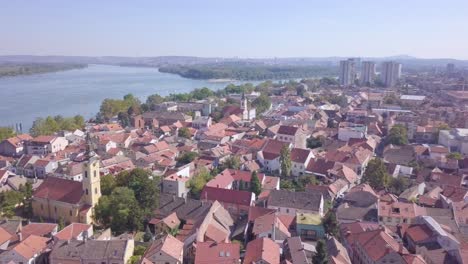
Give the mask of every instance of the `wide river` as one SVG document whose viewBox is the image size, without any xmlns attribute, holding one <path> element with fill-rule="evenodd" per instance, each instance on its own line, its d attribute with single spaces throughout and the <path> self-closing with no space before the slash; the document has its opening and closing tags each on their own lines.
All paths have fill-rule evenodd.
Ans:
<svg viewBox="0 0 468 264">
<path fill-rule="evenodd" d="M 87 118 L 94 116 L 99 110 L 100 103 L 106 98 L 121 98 L 126 94 L 131 93 L 144 102 L 147 96 L 153 94 L 167 95 L 171 93 L 188 92 L 196 88 L 207 87 L 214 90 L 224 88 L 228 83 L 212 82 L 201 80 L 186 79 L 174 74 L 160 73 L 156 68 L 125 67 L 105 65 L 89 65 L 87 68 L 67 71 L 34 75 L 0 78 L 0 126 L 13 126 L 17 123 L 23 123 L 23 132 L 27 132 L 36 118 L 51 115 L 71 116 L 80 114 Z"/>
</svg>

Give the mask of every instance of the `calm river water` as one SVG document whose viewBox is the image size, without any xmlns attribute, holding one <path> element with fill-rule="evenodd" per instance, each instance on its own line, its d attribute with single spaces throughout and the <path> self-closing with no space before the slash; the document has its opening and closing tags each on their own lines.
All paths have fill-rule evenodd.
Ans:
<svg viewBox="0 0 468 264">
<path fill-rule="evenodd" d="M 87 68 L 46 74 L 0 78 L 0 126 L 12 126 L 16 123 L 23 123 L 23 132 L 27 132 L 35 118 L 51 115 L 58 115 L 69 116 L 80 114 L 88 118 L 93 116 L 98 112 L 100 104 L 104 98 L 121 98 L 126 94 L 131 93 L 145 102 L 147 96 L 153 94 L 167 95 L 173 93 L 187 92 L 197 88 L 206 87 L 216 90 L 224 87 L 229 83 L 216 83 L 203 80 L 195 80 L 183 78 L 177 75 L 158 72 L 155 68 L 125 67 L 105 65 L 89 65 Z"/>
</svg>

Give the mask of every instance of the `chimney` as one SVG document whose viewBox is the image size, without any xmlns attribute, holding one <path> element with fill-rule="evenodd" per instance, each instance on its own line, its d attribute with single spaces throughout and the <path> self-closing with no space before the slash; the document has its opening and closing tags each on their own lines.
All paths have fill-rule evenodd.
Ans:
<svg viewBox="0 0 468 264">
<path fill-rule="evenodd" d="M 83 238 L 83 241 L 85 244 L 88 239 L 88 231 L 86 230 L 82 232 L 84 233 L 82 234 Z"/>
<path fill-rule="evenodd" d="M 17 232 L 18 239 L 20 242 L 23 241 L 22 232 L 20 231 Z"/>
</svg>

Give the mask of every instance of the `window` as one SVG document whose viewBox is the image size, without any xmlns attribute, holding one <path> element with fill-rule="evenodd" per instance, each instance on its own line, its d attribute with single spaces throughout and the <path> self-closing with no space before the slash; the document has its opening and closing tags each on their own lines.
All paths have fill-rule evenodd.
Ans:
<svg viewBox="0 0 468 264">
<path fill-rule="evenodd" d="M 88 195 L 88 189 L 85 190 L 86 195 Z"/>
<path fill-rule="evenodd" d="M 74 215 L 72 214 L 72 210 L 70 210 L 69 213 L 70 216 Z"/>
<path fill-rule="evenodd" d="M 57 207 L 54 207 L 54 212 L 57 213 Z"/>
<path fill-rule="evenodd" d="M 88 174 L 86 170 L 84 173 L 84 177 L 87 178 L 88 176 Z"/>
<path fill-rule="evenodd" d="M 97 171 L 95 169 L 93 172 L 94 175 L 92 176 L 95 177 L 97 176 Z"/>
<path fill-rule="evenodd" d="M 95 188 L 95 194 L 99 193 L 98 192 L 97 188 Z"/>
</svg>

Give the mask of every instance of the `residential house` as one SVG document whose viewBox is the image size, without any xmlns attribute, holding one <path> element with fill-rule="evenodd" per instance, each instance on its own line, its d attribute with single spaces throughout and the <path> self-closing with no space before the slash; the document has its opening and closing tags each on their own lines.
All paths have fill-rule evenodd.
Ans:
<svg viewBox="0 0 468 264">
<path fill-rule="evenodd" d="M 46 253 L 48 249 L 48 245 L 51 239 L 46 237 L 42 237 L 34 235 L 30 235 L 30 236 L 23 240 L 18 243 L 7 250 L 0 253 L 0 263 L 40 263 L 46 260 Z"/>
<path fill-rule="evenodd" d="M 196 249 L 195 264 L 214 264 L 212 263 L 227 264 L 240 263 L 240 243 L 227 243 L 221 242 L 222 243 L 209 242 L 198 242 L 196 245 Z"/>
<path fill-rule="evenodd" d="M 192 127 L 193 127 L 197 129 L 205 129 L 209 128 L 212 124 L 212 118 L 208 116 L 198 116 L 200 117 L 196 117 L 192 122 Z"/>
<path fill-rule="evenodd" d="M 265 145 L 263 149 L 257 153 L 257 158 L 259 162 L 262 166 L 265 171 L 273 172 L 276 171 L 280 171 L 281 168 L 280 163 L 280 153 L 283 146 L 289 146 L 290 143 L 288 143 L 277 140 L 270 139 Z"/>
<path fill-rule="evenodd" d="M 184 244 L 173 236 L 169 234 L 165 236 L 152 242 L 145 252 L 141 260 L 141 264 L 183 264 L 183 248 Z"/>
<path fill-rule="evenodd" d="M 280 263 L 280 247 L 274 241 L 269 238 L 258 238 L 251 241 L 247 244 L 246 251 L 243 263 L 248 264 L 262 263 L 265 264 L 275 264 Z"/>
<path fill-rule="evenodd" d="M 281 125 L 278 129 L 276 137 L 276 139 L 282 142 L 288 143 L 295 147 L 301 148 L 305 148 L 306 146 L 306 135 L 301 127 L 289 126 L 285 125 Z"/>
<path fill-rule="evenodd" d="M 42 155 L 44 156 L 51 153 L 55 153 L 65 149 L 68 145 L 68 141 L 64 137 L 52 136 L 39 136 L 26 142 L 26 153 L 32 155 Z"/>
<path fill-rule="evenodd" d="M 379 201 L 378 206 L 379 222 L 386 225 L 395 226 L 401 224 L 410 224 L 414 222 L 416 217 L 420 215 L 426 215 L 426 209 L 417 205 L 418 204 L 403 202 L 395 201 L 389 202 L 383 201 Z"/>
<path fill-rule="evenodd" d="M 277 210 L 279 213 L 294 216 L 298 213 L 313 213 L 323 216 L 324 214 L 324 201 L 323 197 L 321 193 L 309 192 L 296 192 L 285 190 L 271 190 L 267 202 L 267 208 Z"/>
<path fill-rule="evenodd" d="M 284 224 L 276 213 L 271 213 L 260 216 L 255 219 L 253 224 L 252 233 L 255 238 L 259 238 L 266 237 L 270 238 L 275 241 L 282 241 L 289 237 L 291 237 L 291 233 L 288 231 L 288 227 Z"/>
<path fill-rule="evenodd" d="M 302 240 L 313 240 L 315 241 L 324 238 L 325 234 L 325 230 L 322 222 L 322 218 L 319 214 L 303 213 L 296 213 L 296 229 L 297 235 L 301 237 Z"/>
<path fill-rule="evenodd" d="M 200 199 L 211 201 L 217 201 L 221 203 L 229 212 L 236 216 L 247 215 L 250 206 L 254 206 L 255 198 L 255 194 L 249 191 L 244 191 L 227 189 L 205 186 L 201 192 Z"/>
<path fill-rule="evenodd" d="M 165 234 L 171 233 L 171 232 L 179 229 L 181 222 L 176 213 L 174 211 L 173 213 L 167 216 L 162 219 L 155 219 L 150 221 L 149 224 L 154 226 L 154 232 L 156 235 Z"/>
<path fill-rule="evenodd" d="M 21 239 L 25 239 L 30 236 L 33 235 L 44 237 L 52 238 L 58 231 L 58 224 L 52 223 L 30 223 L 25 226 L 22 227 L 20 232 L 18 234 L 19 237 L 21 234 Z"/>
<path fill-rule="evenodd" d="M 12 157 L 18 157 L 26 153 L 24 148 L 27 141 L 32 140 L 32 137 L 28 134 L 21 134 L 4 140 L 0 142 L 0 155 L 2 155 Z"/>
<path fill-rule="evenodd" d="M 82 241 L 93 236 L 94 232 L 93 231 L 93 226 L 89 224 L 75 223 L 71 223 L 58 232 L 54 235 L 54 239 L 59 240 L 78 240 Z"/>
<path fill-rule="evenodd" d="M 468 129 L 460 128 L 455 128 L 451 130 L 441 130 L 439 133 L 439 139 L 438 143 L 449 148 L 451 152 L 458 152 L 463 154 L 468 155 Z"/>
<path fill-rule="evenodd" d="M 308 165 L 310 160 L 314 158 L 314 156 L 313 152 L 309 149 L 292 148 L 290 155 L 291 161 L 291 174 L 296 177 L 301 176 L 305 174 L 307 165 Z"/>
<path fill-rule="evenodd" d="M 342 141 L 348 141 L 351 139 L 359 139 L 366 138 L 367 134 L 367 126 L 362 124 L 353 123 L 347 122 L 340 122 L 338 126 L 338 139 Z"/>
<path fill-rule="evenodd" d="M 284 259 L 285 261 L 289 261 L 290 263 L 309 264 L 311 263 L 310 259 L 304 248 L 303 243 L 300 237 L 291 237 L 284 240 L 284 241 L 282 246 Z"/>
<path fill-rule="evenodd" d="M 49 257 L 49 264 L 55 264 L 67 263 L 70 264 L 92 263 L 109 264 L 126 264 L 133 254 L 134 248 L 134 239 L 129 239 L 127 240 L 72 240 L 68 241 L 68 240 L 57 241 L 52 247 Z"/>
<path fill-rule="evenodd" d="M 329 259 L 329 263 L 332 264 L 350 264 L 352 263 L 350 258 L 346 249 L 336 238 L 332 236 L 327 239 L 327 246 Z"/>
<path fill-rule="evenodd" d="M 57 168 L 58 167 L 57 162 L 49 160 L 43 159 L 39 159 L 33 164 L 34 172 L 34 176 L 38 178 L 42 178 L 46 177 L 46 175 L 53 173 Z"/>
</svg>

